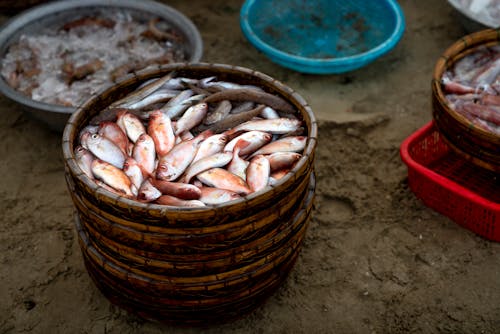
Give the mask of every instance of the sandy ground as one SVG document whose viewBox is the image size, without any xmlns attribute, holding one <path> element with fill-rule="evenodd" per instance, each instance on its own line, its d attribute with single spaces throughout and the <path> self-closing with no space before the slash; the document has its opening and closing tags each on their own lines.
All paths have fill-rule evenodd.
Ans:
<svg viewBox="0 0 500 334">
<path fill-rule="evenodd" d="M 465 34 L 445 1 L 400 1 L 408 20 L 404 38 L 392 52 L 365 68 L 348 74 L 323 76 L 304 75 L 287 70 L 272 63 L 249 44 L 239 30 L 238 17 L 241 0 L 192 1 L 170 0 L 170 4 L 190 17 L 201 31 L 205 44 L 204 61 L 236 64 L 262 71 L 282 81 L 302 94 L 311 105 L 320 123 L 316 165 L 318 183 L 316 208 L 298 261 L 285 283 L 265 304 L 241 320 L 202 331 L 210 333 L 500 333 L 500 244 L 487 241 L 462 228 L 447 218 L 425 207 L 408 188 L 406 168 L 399 158 L 399 146 L 403 139 L 430 120 L 430 80 L 435 61 L 447 46 Z M 72 219 L 73 206 L 66 188 L 61 149 L 61 136 L 27 117 L 5 98 L 0 97 L 0 333 L 198 333 L 197 329 L 167 327 L 140 319 L 110 304 L 95 287 L 86 272 L 77 242 Z"/>
</svg>

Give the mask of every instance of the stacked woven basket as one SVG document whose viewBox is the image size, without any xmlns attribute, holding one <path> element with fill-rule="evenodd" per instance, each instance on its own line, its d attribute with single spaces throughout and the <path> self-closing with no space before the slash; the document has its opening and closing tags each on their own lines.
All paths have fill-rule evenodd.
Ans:
<svg viewBox="0 0 500 334">
<path fill-rule="evenodd" d="M 471 54 L 480 48 L 495 46 L 500 45 L 500 29 L 487 29 L 466 36 L 449 47 L 443 54 L 437 62 L 434 71 L 432 83 L 432 95 L 433 117 L 436 125 L 443 138 L 450 147 L 453 150 L 464 159 L 480 167 L 496 172 L 500 172 L 500 135 L 487 131 L 480 127 L 476 126 L 468 119 L 451 108 L 447 100 L 443 91 L 442 82 L 443 74 L 458 61 L 466 56 Z"/>
<path fill-rule="evenodd" d="M 311 110 L 304 100 L 294 91 L 277 81 L 261 73 L 239 67 L 209 64 L 174 64 L 123 78 L 120 83 L 88 101 L 70 118 L 63 135 L 63 150 L 65 161 L 67 183 L 76 209 L 75 221 L 85 264 L 91 277 L 102 292 L 113 302 L 145 318 L 178 325 L 204 325 L 230 320 L 254 309 L 283 282 L 296 260 L 307 228 L 312 209 L 315 186 L 313 165 L 317 134 L 317 126 Z M 266 91 L 280 96 L 295 106 L 307 132 L 307 145 L 302 157 L 286 178 L 267 191 L 250 195 L 230 203 L 201 209 L 179 208 L 138 202 L 121 197 L 98 186 L 83 174 L 76 164 L 73 152 L 80 131 L 98 112 L 129 93 L 144 81 L 164 75 L 173 70 L 180 76 L 200 78 L 216 75 L 218 79 L 244 84 L 258 85 Z"/>
</svg>

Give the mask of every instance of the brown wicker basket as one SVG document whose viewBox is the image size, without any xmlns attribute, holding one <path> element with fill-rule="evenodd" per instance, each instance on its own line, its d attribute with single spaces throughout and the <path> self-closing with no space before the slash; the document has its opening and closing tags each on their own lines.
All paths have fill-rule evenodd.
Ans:
<svg viewBox="0 0 500 334">
<path fill-rule="evenodd" d="M 494 134 L 475 126 L 463 116 L 453 110 L 448 104 L 442 89 L 441 80 L 444 72 L 458 60 L 471 53 L 479 46 L 491 46 L 500 44 L 500 29 L 487 29 L 466 36 L 456 42 L 447 49 L 439 59 L 435 65 L 432 82 L 432 99 L 433 117 L 438 129 L 446 143 L 459 155 L 477 165 L 493 171 L 500 172 L 500 136 Z"/>
<path fill-rule="evenodd" d="M 317 125 L 312 111 L 301 96 L 288 87 L 266 75 L 245 68 L 226 65 L 225 64 L 172 64 L 125 77 L 115 86 L 89 100 L 69 120 L 63 135 L 63 148 L 67 184 L 76 209 L 75 223 L 85 264 L 90 275 L 101 291 L 114 303 L 145 318 L 178 325 L 203 325 L 224 322 L 251 311 L 275 290 L 286 277 L 296 260 L 307 228 L 312 209 L 315 186 L 313 166 L 317 135 Z M 254 193 L 232 203 L 204 208 L 186 209 L 138 202 L 120 197 L 100 187 L 86 176 L 77 166 L 73 152 L 80 131 L 99 111 L 130 92 L 146 80 L 164 75 L 174 69 L 179 76 L 198 78 L 216 75 L 219 80 L 258 85 L 267 91 L 281 96 L 295 106 L 307 132 L 308 140 L 302 157 L 289 175 L 270 190 Z"/>
</svg>

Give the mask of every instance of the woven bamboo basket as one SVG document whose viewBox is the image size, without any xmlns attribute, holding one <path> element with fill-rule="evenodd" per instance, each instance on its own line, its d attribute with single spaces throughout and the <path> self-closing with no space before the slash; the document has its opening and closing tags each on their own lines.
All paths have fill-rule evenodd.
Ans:
<svg viewBox="0 0 500 334">
<path fill-rule="evenodd" d="M 96 285 L 110 301 L 142 317 L 176 325 L 204 325 L 223 322 L 239 317 L 255 308 L 276 290 L 287 276 L 298 256 L 311 214 L 315 189 L 314 170 L 314 154 L 317 138 L 317 125 L 311 109 L 298 93 L 267 75 L 245 68 L 219 64 L 172 64 L 126 76 L 116 85 L 90 99 L 70 117 L 63 135 L 63 153 L 65 161 L 65 174 L 69 192 L 76 208 L 75 224 L 86 268 Z M 181 208 L 142 203 L 121 197 L 100 187 L 86 176 L 77 165 L 73 153 L 81 129 L 101 110 L 132 91 L 143 82 L 164 75 L 173 70 L 180 76 L 196 78 L 215 76 L 220 80 L 258 85 L 268 92 L 281 96 L 297 108 L 297 117 L 303 120 L 308 139 L 302 157 L 289 174 L 272 188 L 251 194 L 241 199 L 225 204 L 203 208 Z"/>
<path fill-rule="evenodd" d="M 500 136 L 494 134 L 476 126 L 464 117 L 452 109 L 448 104 L 441 85 L 441 80 L 443 73 L 457 61 L 467 55 L 474 52 L 477 47 L 498 45 L 500 42 L 500 29 L 486 29 L 466 36 L 453 44 L 444 52 L 435 65 L 432 82 L 432 101 L 433 117 L 437 127 L 443 138 L 450 148 L 465 159 L 479 166 L 493 171 L 500 172 Z"/>
</svg>

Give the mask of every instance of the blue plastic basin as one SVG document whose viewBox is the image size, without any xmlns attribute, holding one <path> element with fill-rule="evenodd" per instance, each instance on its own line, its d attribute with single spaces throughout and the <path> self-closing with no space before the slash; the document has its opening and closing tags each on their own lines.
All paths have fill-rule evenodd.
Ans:
<svg viewBox="0 0 500 334">
<path fill-rule="evenodd" d="M 391 50 L 402 37 L 405 26 L 404 14 L 395 0 L 317 0 L 313 1 L 301 0 L 246 0 L 241 9 L 240 16 L 241 29 L 248 40 L 274 62 L 286 67 L 300 72 L 318 74 L 327 74 L 348 72 L 366 65 Z"/>
</svg>

